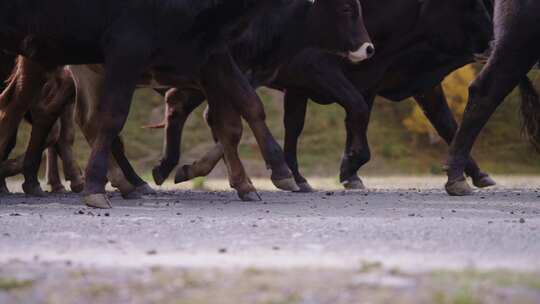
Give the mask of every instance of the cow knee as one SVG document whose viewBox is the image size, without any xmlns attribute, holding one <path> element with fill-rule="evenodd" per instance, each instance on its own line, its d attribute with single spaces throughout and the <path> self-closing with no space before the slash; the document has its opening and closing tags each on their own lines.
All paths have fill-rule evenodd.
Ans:
<svg viewBox="0 0 540 304">
<path fill-rule="evenodd" d="M 225 142 L 226 142 L 231 145 L 237 145 L 240 143 L 242 135 L 242 129 L 241 127 L 237 127 L 229 126 L 226 133 L 225 134 Z"/>
<path fill-rule="evenodd" d="M 266 114 L 263 106 L 260 102 L 256 102 L 249 106 L 244 112 L 245 119 L 249 121 L 265 121 L 266 119 Z"/>
</svg>

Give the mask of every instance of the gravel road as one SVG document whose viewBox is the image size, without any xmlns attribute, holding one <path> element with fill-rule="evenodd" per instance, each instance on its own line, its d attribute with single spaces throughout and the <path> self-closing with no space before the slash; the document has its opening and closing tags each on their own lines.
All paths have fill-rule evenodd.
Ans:
<svg viewBox="0 0 540 304">
<path fill-rule="evenodd" d="M 0 198 L 0 302 L 40 302 L 45 299 L 56 303 L 72 299 L 82 303 L 112 302 L 230 303 L 224 300 L 216 301 L 218 295 L 225 296 L 233 303 L 375 303 L 397 298 L 404 303 L 434 303 L 436 296 L 439 303 L 453 303 L 456 297 L 469 297 L 473 301 L 502 303 L 511 298 L 513 303 L 540 303 L 540 192 L 533 185 L 540 185 L 539 178 L 498 178 L 498 182 L 504 185 L 463 198 L 450 198 L 440 188 L 443 178 L 367 178 L 370 191 L 342 192 L 329 180 L 317 180 L 314 185 L 327 189 L 310 195 L 262 191 L 263 202 L 241 203 L 231 191 L 195 191 L 161 188 L 157 195 L 134 201 L 126 201 L 111 193 L 115 208 L 109 211 L 91 210 L 82 206 L 77 195 L 56 195 L 40 199 L 17 194 Z M 253 275 L 266 284 L 268 293 L 258 292 Z M 447 279 L 444 284 L 432 278 L 436 273 Z M 332 292 L 322 293 L 319 286 L 333 287 Z M 220 189 L 223 181 L 207 185 Z M 473 284 L 463 291 L 462 281 Z M 73 288 L 58 288 L 70 283 Z M 69 292 L 83 288 L 86 292 Z"/>
</svg>

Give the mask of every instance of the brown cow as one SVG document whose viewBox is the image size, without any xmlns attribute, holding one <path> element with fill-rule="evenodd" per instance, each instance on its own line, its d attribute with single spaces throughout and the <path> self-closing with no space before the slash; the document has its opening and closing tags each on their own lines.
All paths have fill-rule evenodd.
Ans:
<svg viewBox="0 0 540 304">
<path fill-rule="evenodd" d="M 95 129 L 89 128 L 89 121 L 97 115 L 97 95 L 100 89 L 97 85 L 102 85 L 102 65 L 71 67 L 76 72 L 75 77 L 69 69 L 60 69 L 50 76 L 42 93 L 43 98 L 36 102 L 27 117 L 32 124 L 36 119 L 39 126 L 39 120 L 48 115 L 53 115 L 59 109 L 63 109 L 62 115 L 48 136 L 46 144 L 47 150 L 47 180 L 52 192 L 63 192 L 65 189 L 61 182 L 58 167 L 58 156 L 62 159 L 67 180 L 71 182 L 71 189 L 77 193 L 83 191 L 84 183 L 81 171 L 74 158 L 72 150 L 75 138 L 75 119 L 90 144 L 95 138 Z M 128 181 L 116 163 L 111 156 L 111 166 L 108 177 L 114 187 L 118 188 L 124 198 L 139 198 L 141 194 L 151 194 L 155 191 L 145 182 L 140 179 Z M 0 167 L 0 181 L 4 181 L 5 177 L 12 176 L 23 172 L 24 154 L 14 159 L 5 161 Z M 32 72 L 23 66 L 16 69 L 10 80 L 5 99 L 9 101 L 8 94 L 16 88 L 24 90 L 26 84 L 20 80 L 25 77 L 25 72 Z M 31 187 L 24 183 L 23 188 L 25 193 L 43 197 L 44 193 L 38 183 Z M 9 148 L 13 148 L 17 134 L 13 134 L 13 142 Z M 4 192 L 8 192 L 7 187 L 3 187 Z M 75 83 L 80 84 L 76 90 Z M 21 58 L 18 63 L 23 64 Z M 0 134 L 5 137 L 9 134 Z"/>
<path fill-rule="evenodd" d="M 72 149 L 74 134 L 71 126 L 73 119 L 73 108 L 69 105 L 64 108 L 64 100 L 73 99 L 75 91 L 70 73 L 63 69 L 57 69 L 46 75 L 47 78 L 42 88 L 34 88 L 40 90 L 39 100 L 33 104 L 29 112 L 22 113 L 30 124 L 39 123 L 42 116 L 59 105 L 64 109 L 59 120 L 55 124 L 46 141 L 46 146 L 55 148 L 63 161 L 66 179 L 71 182 L 71 189 L 75 192 L 82 192 L 84 185 L 81 170 L 74 159 Z M 27 88 L 26 73 L 31 71 L 25 64 L 21 56 L 16 62 L 10 62 L 13 73 L 6 82 L 6 87 L 0 98 L 0 110 L 10 109 L 14 99 L 23 94 Z M 12 160 L 7 160 L 7 157 L 16 144 L 18 125 L 12 121 L 14 133 L 8 133 L 5 128 L 1 137 L 10 143 L 3 152 L 4 159 L 0 166 L 0 194 L 9 192 L 4 178 L 21 173 L 23 169 L 24 154 Z M 65 190 L 59 178 L 58 170 L 48 173 L 48 181 L 53 192 L 61 192 Z M 40 196 L 45 195 L 40 187 L 36 188 L 23 185 L 25 192 Z M 53 164 L 52 155 L 49 161 Z M 9 61 L 5 61 L 9 66 Z"/>
</svg>

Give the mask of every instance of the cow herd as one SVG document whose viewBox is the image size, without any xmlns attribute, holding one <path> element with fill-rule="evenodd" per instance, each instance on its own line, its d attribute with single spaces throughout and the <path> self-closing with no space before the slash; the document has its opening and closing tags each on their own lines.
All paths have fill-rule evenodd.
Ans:
<svg viewBox="0 0 540 304">
<path fill-rule="evenodd" d="M 520 86 L 525 130 L 534 144 L 540 147 L 540 101 L 526 74 L 540 59 L 540 2 L 508 0 L 131 0 L 60 0 L 51 2 L 38 0 L 13 0 L 0 3 L 0 77 L 6 80 L 0 100 L 0 194 L 9 192 L 4 179 L 19 173 L 24 173 L 23 191 L 30 195 L 45 196 L 37 178 L 43 152 L 47 150 L 47 177 L 53 191 L 65 190 L 59 178 L 57 159 L 62 159 L 65 176 L 73 192 L 83 192 L 84 203 L 90 207 L 112 208 L 104 191 L 108 181 L 127 198 L 153 193 L 153 189 L 136 173 L 125 154 L 120 133 L 127 118 L 134 89 L 141 87 L 151 88 L 163 95 L 167 106 L 165 123 L 154 127 L 165 128 L 165 155 L 152 172 L 156 184 L 163 184 L 178 164 L 183 127 L 190 114 L 205 101 L 209 104 L 205 116 L 216 144 L 200 159 L 177 170 L 174 181 L 180 182 L 207 175 L 222 158 L 226 162 L 230 184 L 242 200 L 251 201 L 260 199 L 243 166 L 238 153 L 243 118 L 254 134 L 275 186 L 281 190 L 307 192 L 314 191 L 301 172 L 297 160 L 298 140 L 303 128 L 308 100 L 325 105 L 336 103 L 345 109 L 347 138 L 340 170 L 340 181 L 346 189 L 364 189 L 358 170 L 371 159 L 366 132 L 376 95 L 398 102 L 413 96 L 442 138 L 451 145 L 446 190 L 451 196 L 472 194 L 465 175 L 479 188 L 493 186 L 494 182 L 469 155 L 476 137 L 495 109 L 515 86 Z M 450 110 L 440 83 L 448 74 L 480 57 L 487 57 L 487 64 L 472 85 L 469 103 L 460 129 Z M 254 90 L 262 86 L 284 91 L 285 143 L 283 151 L 266 125 L 263 104 Z M 84 174 L 72 156 L 76 124 L 93 148 Z M 18 126 L 24 118 L 32 124 L 31 138 L 25 154 L 14 159 L 8 158 L 16 143 Z"/>
</svg>

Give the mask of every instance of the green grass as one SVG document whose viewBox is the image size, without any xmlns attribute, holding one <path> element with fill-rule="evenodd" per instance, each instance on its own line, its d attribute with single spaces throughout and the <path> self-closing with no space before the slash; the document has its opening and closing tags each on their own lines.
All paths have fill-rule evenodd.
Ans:
<svg viewBox="0 0 540 304">
<path fill-rule="evenodd" d="M 31 280 L 21 280 L 13 278 L 4 278 L 0 277 L 0 291 L 5 291 L 7 292 L 22 289 L 30 288 L 35 283 Z"/>
<path fill-rule="evenodd" d="M 383 175 L 396 174 L 443 174 L 442 168 L 448 148 L 444 142 L 430 143 L 428 136 L 413 134 L 404 128 L 403 119 L 409 115 L 414 104 L 412 101 L 393 103 L 380 99 L 375 104 L 368 135 L 372 153 L 372 161 L 361 170 L 361 174 Z M 480 137 L 473 153 L 483 169 L 491 173 L 504 174 L 540 174 L 540 159 L 521 134 L 517 94 L 515 93 L 501 106 Z M 324 106 L 309 103 L 305 129 L 299 142 L 299 158 L 302 171 L 305 175 L 337 176 L 345 141 L 344 112 L 338 105 Z M 125 140 L 127 154 L 141 175 L 148 176 L 151 169 L 158 161 L 162 153 L 163 131 L 144 129 L 144 125 L 159 122 L 163 116 L 163 103 L 160 96 L 148 90 L 139 90 L 136 95 L 128 122 L 122 133 Z M 197 158 L 213 144 L 210 133 L 202 118 L 203 106 L 191 116 L 186 125 L 182 148 L 183 162 L 190 162 Z M 251 177 L 260 177 L 268 175 L 265 165 L 249 128 L 245 127 L 243 141 L 238 149 Z M 267 123 L 280 143 L 283 139 L 284 133 L 282 124 L 283 106 L 280 98 L 276 94 L 266 90 L 261 90 L 261 95 L 264 100 L 268 116 Z M 80 163 L 84 167 L 89 154 L 89 149 L 82 136 L 78 133 L 77 140 L 76 153 Z M 28 138 L 29 128 L 25 125 L 20 133 L 17 151 L 21 152 Z M 201 180 L 195 184 L 201 186 Z"/>
</svg>

